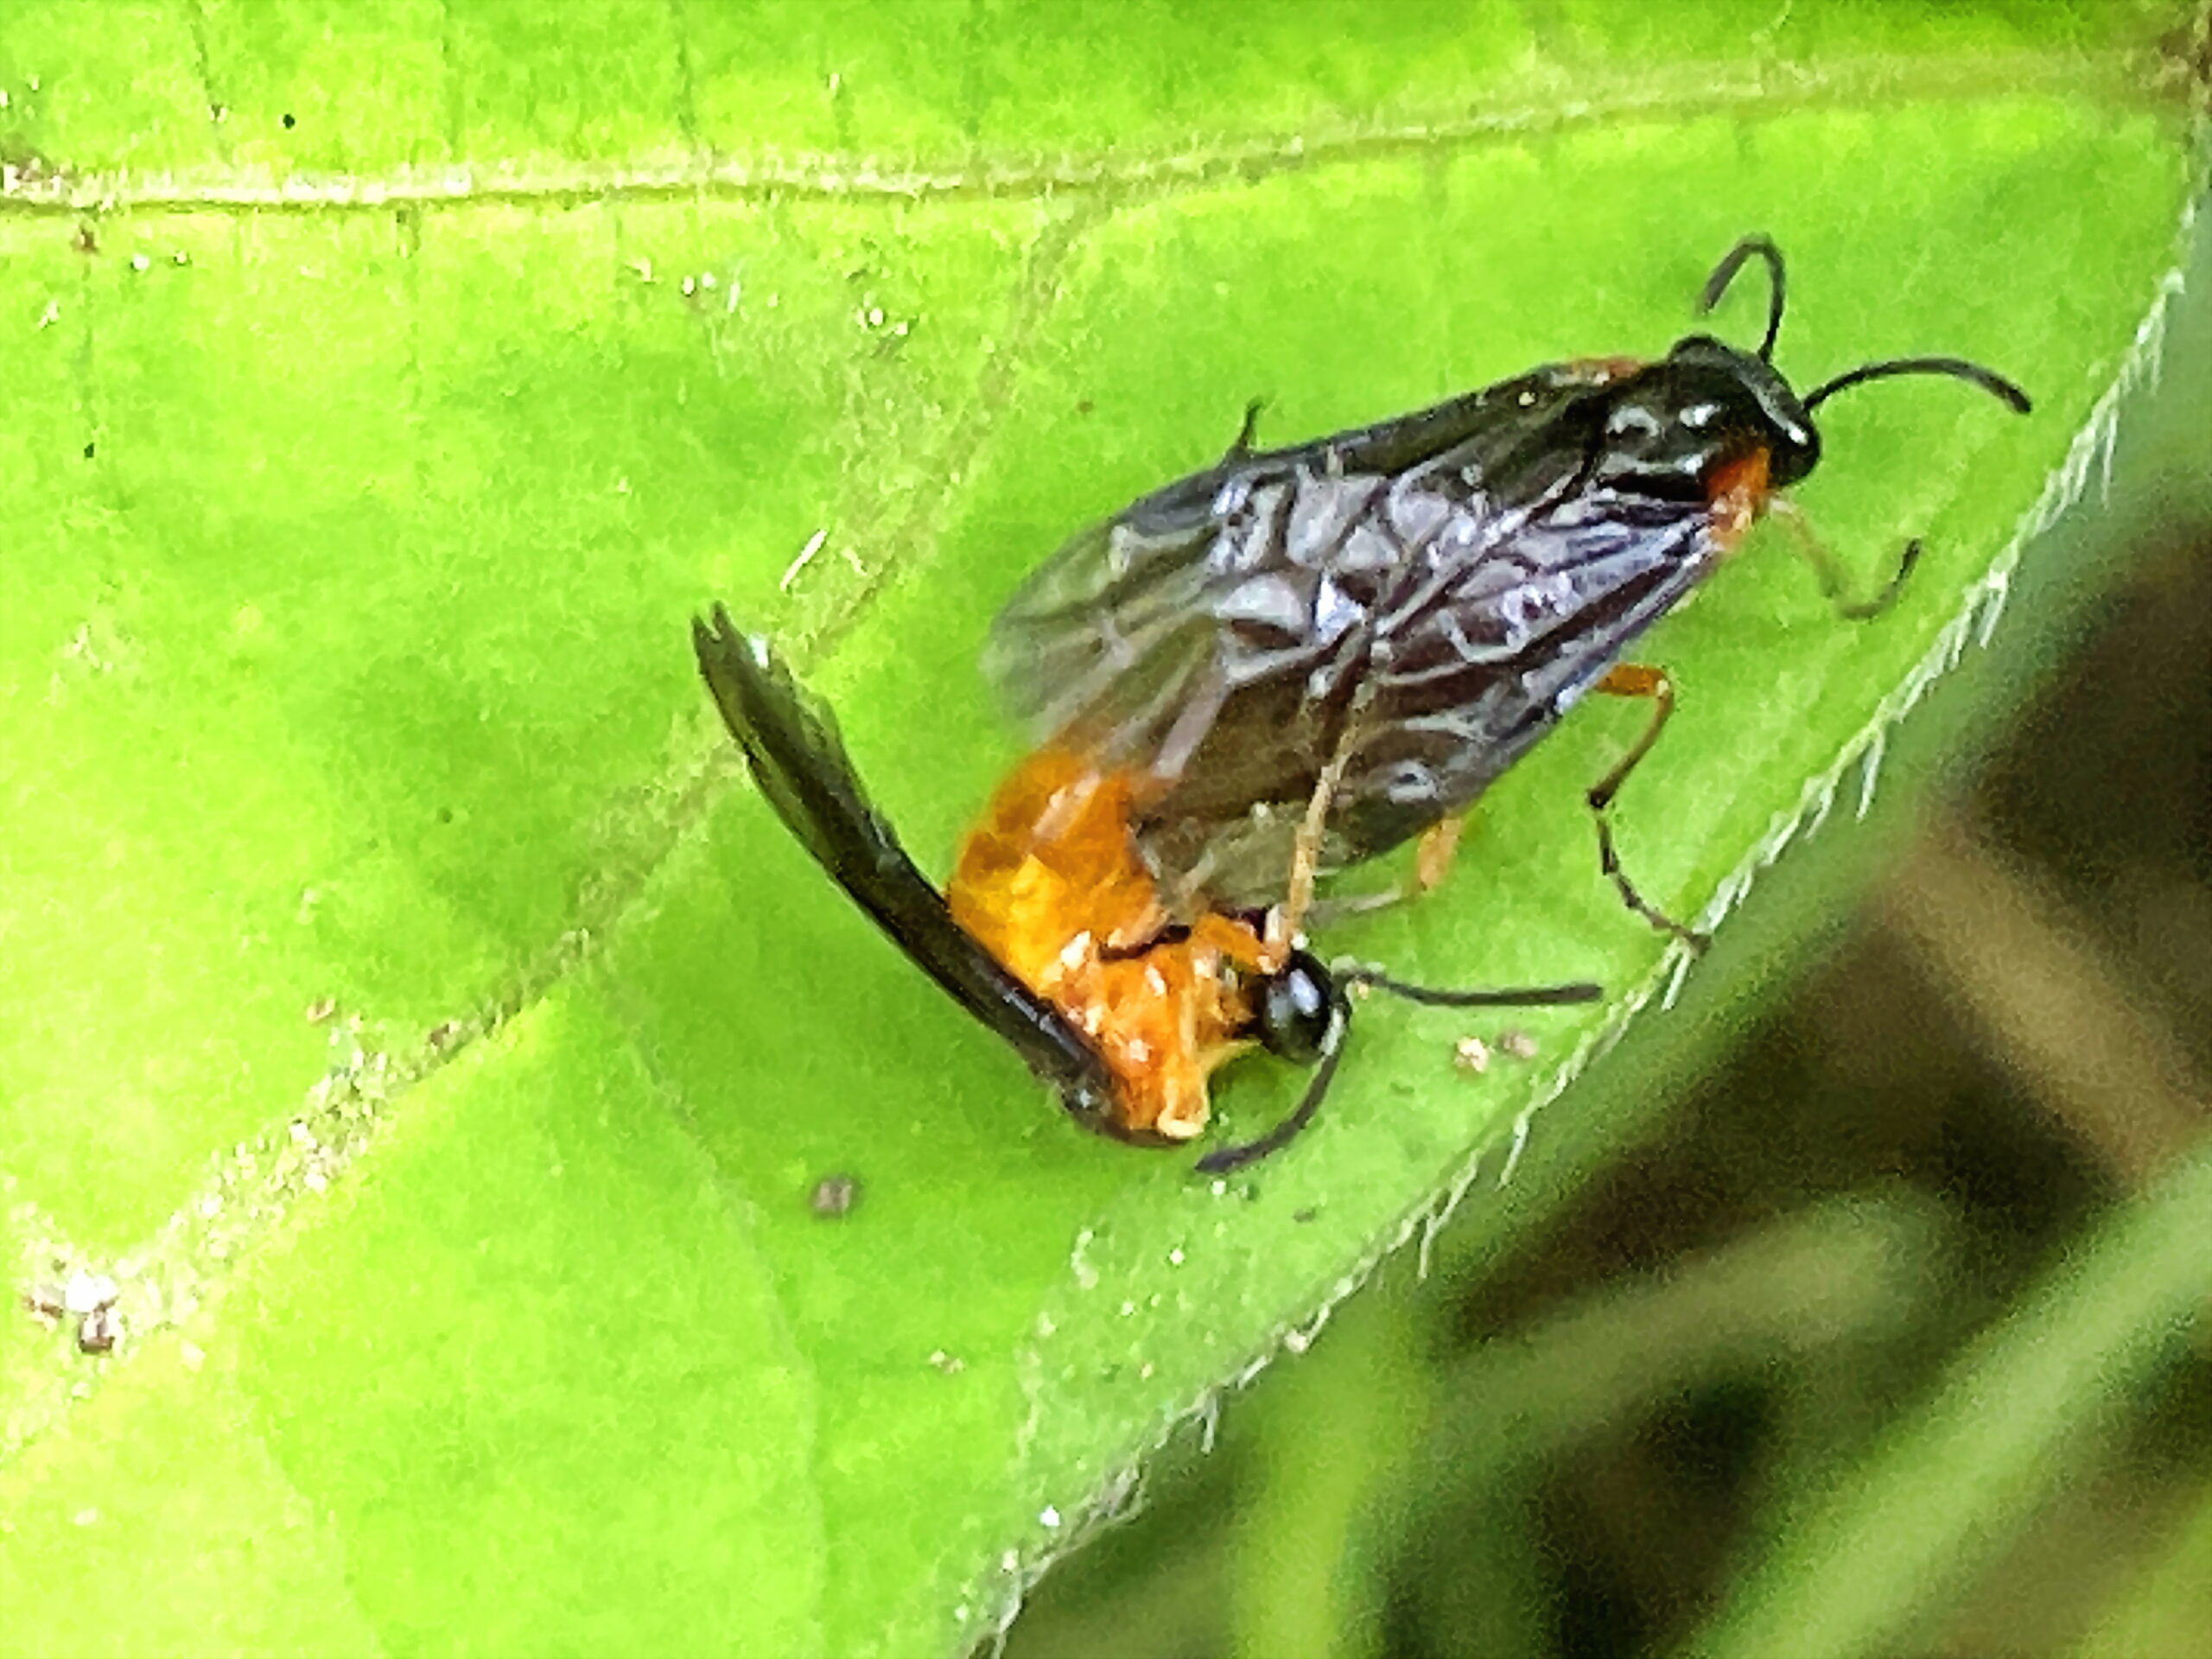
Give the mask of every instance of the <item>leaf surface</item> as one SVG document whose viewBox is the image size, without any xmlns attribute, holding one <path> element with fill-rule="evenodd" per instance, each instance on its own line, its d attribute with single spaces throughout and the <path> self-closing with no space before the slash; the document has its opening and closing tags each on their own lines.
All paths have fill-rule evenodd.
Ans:
<svg viewBox="0 0 2212 1659">
<path fill-rule="evenodd" d="M 1452 1046 L 1498 1023 L 1371 1004 L 1324 1121 L 1294 1152 L 1227 1185 L 1081 1135 L 822 880 L 744 785 L 690 668 L 685 618 L 713 597 L 791 642 L 912 847 L 935 868 L 1015 748 L 974 669 L 991 609 L 1068 532 L 1217 454 L 1256 395 L 1271 442 L 1370 421 L 1560 356 L 1663 351 L 1711 262 L 1745 231 L 1770 231 L 1792 260 L 1782 364 L 1808 383 L 1870 358 L 1938 350 L 1988 359 L 2037 394 L 2027 422 L 1955 385 L 1909 381 L 1837 402 L 1803 508 L 1870 583 L 1915 534 L 1929 552 L 1898 611 L 1865 628 L 1838 623 L 1782 537 L 1764 533 L 1647 645 L 1681 684 L 1681 717 L 1620 804 L 1623 849 L 1648 892 L 1687 912 L 1727 896 L 1827 798 L 1999 598 L 2025 529 L 2088 474 L 2176 249 L 2191 182 L 2183 113 L 2157 92 L 2163 8 L 1404 7 L 1353 29 L 1332 8 L 1001 10 L 944 6 L 602 7 L 587 20 L 477 6 L 87 8 L 41 1 L 0 19 L 0 1162 L 23 1278 L 113 1273 L 127 1335 L 105 1361 L 22 1318 L 6 1327 L 0 1620 L 30 1650 L 257 1645 L 322 1651 L 722 1649 L 779 1654 L 945 1651 L 982 1630 L 1143 1451 L 1459 1193 L 1664 978 L 1661 949 L 1599 879 L 1580 792 L 1636 729 L 1636 709 L 1581 710 L 1486 801 L 1444 893 L 1326 942 L 1433 983 L 1599 979 L 1609 1004 L 1522 1018 L 1538 1056 L 1465 1075 Z M 1232 1134 L 1271 1121 L 1297 1081 L 1252 1062 L 1219 1095 Z M 858 1182 L 852 1213 L 823 1220 L 809 1193 L 827 1175 Z M 1748 294 L 1718 324 L 1756 332 Z"/>
</svg>

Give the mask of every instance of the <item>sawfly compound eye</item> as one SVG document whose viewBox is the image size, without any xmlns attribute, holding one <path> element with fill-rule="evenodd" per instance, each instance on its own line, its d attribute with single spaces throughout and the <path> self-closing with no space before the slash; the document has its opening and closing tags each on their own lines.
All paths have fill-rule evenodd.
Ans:
<svg viewBox="0 0 2212 1659">
<path fill-rule="evenodd" d="M 1258 1040 L 1268 1052 L 1292 1064 L 1308 1065 L 1317 1063 L 1337 1036 L 1336 1027 L 1344 1016 L 1340 995 L 1331 972 L 1319 960 L 1303 950 L 1294 951 L 1279 971 L 1263 977 L 1259 986 L 1255 1027 Z"/>
</svg>

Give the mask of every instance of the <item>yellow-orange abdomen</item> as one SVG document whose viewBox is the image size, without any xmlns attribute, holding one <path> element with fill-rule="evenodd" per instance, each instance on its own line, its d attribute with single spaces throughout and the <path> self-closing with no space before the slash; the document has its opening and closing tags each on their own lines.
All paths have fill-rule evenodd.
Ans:
<svg viewBox="0 0 2212 1659">
<path fill-rule="evenodd" d="M 955 921 L 1018 977 L 1063 1011 L 1089 1038 L 1116 1077 L 1124 1127 L 1180 1141 L 1201 1133 L 1208 1116 L 1206 1079 L 1212 1070 L 1243 1046 L 1250 1010 L 1241 981 L 1262 959 L 1261 942 L 1250 926 L 1225 917 L 1208 914 L 1185 933 L 1162 938 L 1168 918 L 1130 834 L 1132 789 L 1127 774 L 1102 772 L 1071 752 L 1047 748 L 1031 756 L 1007 775 L 962 844 L 947 894 Z"/>
</svg>

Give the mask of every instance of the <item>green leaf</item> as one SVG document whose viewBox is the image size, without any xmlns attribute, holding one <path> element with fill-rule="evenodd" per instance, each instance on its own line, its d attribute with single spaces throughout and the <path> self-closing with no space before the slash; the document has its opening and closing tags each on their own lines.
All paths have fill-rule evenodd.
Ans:
<svg viewBox="0 0 2212 1659">
<path fill-rule="evenodd" d="M 914 848 L 938 862 L 1016 747 L 973 667 L 991 608 L 1065 534 L 1218 453 L 1255 395 L 1272 442 L 1367 422 L 1557 356 L 1663 350 L 1713 258 L 1746 230 L 1770 231 L 1793 262 L 1781 362 L 1801 379 L 1906 352 L 1983 357 L 2031 387 L 2032 421 L 1940 382 L 1900 382 L 1824 414 L 1829 461 L 1798 496 L 1831 546 L 1871 580 L 1916 533 L 1929 553 L 1899 610 L 1865 628 L 1839 624 L 1780 537 L 1764 534 L 1649 643 L 1681 685 L 1681 718 L 1620 803 L 1624 853 L 1662 904 L 1717 916 L 1987 621 L 2027 538 L 2094 474 L 2126 378 L 2149 365 L 2193 178 L 2162 6 L 1394 8 L 1385 21 L 1312 5 L 1040 16 L 953 6 L 606 7 L 577 19 L 460 6 L 83 7 L 37 0 L 0 16 L 0 1155 L 10 1253 L 26 1282 L 111 1274 L 125 1334 L 105 1360 L 23 1317 L 0 1336 L 0 1621 L 19 1649 L 945 1651 L 985 1630 L 1171 1425 L 1288 1342 L 1464 1192 L 1672 970 L 1598 874 L 1580 793 L 1636 728 L 1636 709 L 1581 711 L 1490 798 L 1442 893 L 1328 942 L 1433 982 L 1599 978 L 1608 1006 L 1528 1016 L 1539 1058 L 1463 1075 L 1452 1039 L 1497 1025 L 1376 1004 L 1322 1122 L 1294 1152 L 1228 1185 L 1081 1135 L 823 880 L 738 776 L 688 661 L 686 616 L 714 597 L 792 643 Z M 1297 1081 L 1254 1061 L 1220 1090 L 1232 1133 L 1271 1121 Z M 841 1220 L 809 1206 L 828 1175 L 859 1183 Z"/>
</svg>

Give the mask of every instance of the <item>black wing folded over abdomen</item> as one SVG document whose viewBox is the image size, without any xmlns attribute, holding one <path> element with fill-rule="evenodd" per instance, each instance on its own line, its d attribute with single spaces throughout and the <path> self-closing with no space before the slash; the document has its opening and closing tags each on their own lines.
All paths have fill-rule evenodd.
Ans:
<svg viewBox="0 0 2212 1659">
<path fill-rule="evenodd" d="M 719 605 L 710 623 L 694 618 L 694 641 L 701 671 L 753 774 L 778 817 L 824 869 L 904 951 L 969 1013 L 1014 1046 L 1038 1075 L 1060 1090 L 1071 1113 L 1103 1133 L 1116 1134 L 1111 1074 L 1077 1028 L 1053 1006 L 1039 997 L 956 924 L 941 893 L 912 861 L 891 827 L 867 795 L 826 708 L 807 695 L 763 637 L 741 635 Z"/>
</svg>

